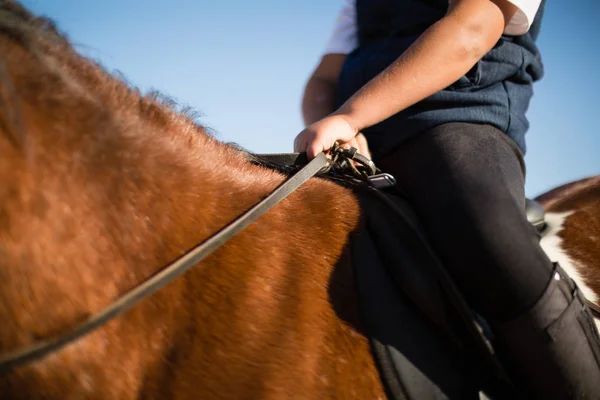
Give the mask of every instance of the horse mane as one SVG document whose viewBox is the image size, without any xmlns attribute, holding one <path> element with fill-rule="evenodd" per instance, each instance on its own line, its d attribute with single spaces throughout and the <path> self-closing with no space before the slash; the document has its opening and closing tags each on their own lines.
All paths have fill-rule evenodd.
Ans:
<svg viewBox="0 0 600 400">
<path fill-rule="evenodd" d="M 97 97 L 99 104 L 121 104 L 123 109 L 137 109 L 142 117 L 165 127 L 170 120 L 188 125 L 186 129 L 172 131 L 177 133 L 186 132 L 197 135 L 212 136 L 198 121 L 199 113 L 189 106 L 182 107 L 172 98 L 155 90 L 143 94 L 136 88 L 132 86 L 120 72 L 108 72 L 100 62 L 91 60 L 82 56 L 75 51 L 66 34 L 59 31 L 55 23 L 49 18 L 36 16 L 14 0 L 0 0 L 0 35 L 17 43 L 37 60 L 42 69 L 63 80 L 71 89 L 79 87 L 80 95 Z M 17 103 L 13 89 L 1 56 L 0 57 L 0 122 L 13 144 L 23 145 L 26 139 L 24 130 L 20 129 L 18 109 L 11 108 Z M 93 93 L 81 85 L 90 85 L 95 89 Z M 62 71 L 66 65 L 68 73 Z"/>
<path fill-rule="evenodd" d="M 14 0 L 2 0 L 0 3 L 0 31 L 4 34 L 9 36 L 24 46 L 30 47 L 35 37 L 42 33 L 56 40 L 65 41 L 64 35 L 60 34 L 54 22 L 48 18 L 36 16 L 22 6 Z"/>
<path fill-rule="evenodd" d="M 39 57 L 40 53 L 36 46 L 36 41 L 42 37 L 59 42 L 66 43 L 66 38 L 60 34 L 54 22 L 48 18 L 36 16 L 13 0 L 1 0 L 0 5 L 0 34 L 14 41 L 33 54 Z M 16 94 L 5 65 L 4 61 L 0 59 L 0 124 L 3 133 L 7 134 L 10 141 L 22 151 L 25 151 L 25 145 L 26 139 Z"/>
</svg>

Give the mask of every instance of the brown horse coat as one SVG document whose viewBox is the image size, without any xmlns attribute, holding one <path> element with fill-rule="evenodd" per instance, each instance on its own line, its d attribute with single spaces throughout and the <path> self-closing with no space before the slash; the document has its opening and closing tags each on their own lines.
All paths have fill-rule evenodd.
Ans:
<svg viewBox="0 0 600 400">
<path fill-rule="evenodd" d="M 248 163 L 237 150 L 216 141 L 188 117 L 155 96 L 142 96 L 92 62 L 79 56 L 48 21 L 37 19 L 12 1 L 1 1 L 0 6 L 0 316 L 0 353 L 10 351 L 67 330 L 104 306 L 219 229 L 272 190 L 284 177 Z M 352 275 L 346 256 L 347 239 L 360 223 L 358 203 L 349 192 L 333 184 L 315 178 L 205 261 L 204 269 L 194 269 L 119 318 L 52 355 L 0 378 L 1 398 L 195 399 L 250 398 L 379 398 L 384 396 L 365 336 L 360 332 Z"/>
</svg>

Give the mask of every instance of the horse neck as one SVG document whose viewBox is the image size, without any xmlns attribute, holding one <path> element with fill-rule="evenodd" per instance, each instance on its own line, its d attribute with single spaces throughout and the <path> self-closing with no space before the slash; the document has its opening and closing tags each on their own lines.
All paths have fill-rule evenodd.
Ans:
<svg viewBox="0 0 600 400">
<path fill-rule="evenodd" d="M 238 151 L 218 143 L 183 116 L 165 110 L 160 120 L 147 118 L 145 111 L 138 115 L 107 109 L 100 113 L 81 107 L 63 107 L 46 114 L 32 104 L 24 104 L 23 119 L 31 122 L 27 134 L 33 142 L 33 162 L 15 156 L 12 171 L 0 171 L 18 195 L 6 204 L 6 211 L 11 219 L 11 237 L 3 241 L 4 258 L 0 262 L 0 303 L 10 307 L 0 309 L 6 336 L 0 332 L 0 348 L 14 348 L 29 342 L 31 337 L 45 337 L 65 329 L 114 300 L 118 295 L 135 286 L 223 226 L 257 201 L 283 177 L 249 165 Z M 66 115 L 77 109 L 81 115 Z M 155 112 L 161 109 L 160 104 L 154 104 Z"/>
</svg>

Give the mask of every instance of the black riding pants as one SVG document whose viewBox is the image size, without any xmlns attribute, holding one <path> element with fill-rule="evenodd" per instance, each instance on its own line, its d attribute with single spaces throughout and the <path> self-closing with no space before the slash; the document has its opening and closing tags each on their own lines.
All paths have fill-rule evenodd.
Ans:
<svg viewBox="0 0 600 400">
<path fill-rule="evenodd" d="M 395 176 L 398 186 L 405 192 L 416 211 L 438 255 L 471 305 L 483 316 L 491 321 L 502 322 L 527 311 L 541 295 L 551 279 L 552 264 L 541 248 L 535 229 L 528 223 L 525 212 L 524 177 L 523 155 L 518 148 L 504 133 L 491 126 L 465 123 L 451 123 L 441 125 L 413 137 L 390 155 L 376 162 L 379 167 Z"/>
</svg>

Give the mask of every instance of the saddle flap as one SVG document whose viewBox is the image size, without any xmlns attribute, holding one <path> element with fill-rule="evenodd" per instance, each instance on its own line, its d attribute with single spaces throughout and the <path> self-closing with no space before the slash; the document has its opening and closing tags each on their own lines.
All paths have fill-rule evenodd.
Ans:
<svg viewBox="0 0 600 400">
<path fill-rule="evenodd" d="M 431 322 L 432 317 L 445 322 L 440 309 L 441 298 L 436 283 L 421 273 L 412 273 L 421 266 L 417 255 L 412 254 L 408 246 L 392 234 L 387 225 L 367 215 L 364 228 L 352 240 L 352 262 L 356 277 L 362 318 L 365 322 L 370 339 L 374 356 L 389 399 L 444 399 L 475 398 L 476 392 L 471 383 L 476 381 L 471 364 L 452 340 Z M 388 262 L 398 262 L 405 266 L 405 279 L 399 274 L 394 277 Z M 403 286 L 411 289 L 411 296 L 399 289 L 396 282 L 402 280 Z M 382 251 L 382 246 L 387 246 L 394 241 L 393 251 Z M 378 242 L 384 236 L 389 242 Z"/>
<path fill-rule="evenodd" d="M 407 226 L 407 221 L 386 207 L 382 207 L 381 201 L 371 194 L 365 193 L 361 198 L 367 226 L 378 253 L 391 276 L 394 282 L 429 319 L 440 328 L 447 328 L 447 320 L 444 296 L 435 274 L 431 273 L 429 265 L 432 261 L 426 250 L 414 235 L 414 231 Z M 405 201 L 399 198 L 389 199 L 394 201 L 408 213 L 413 213 Z M 410 223 L 417 224 L 416 217 L 412 214 Z"/>
</svg>

